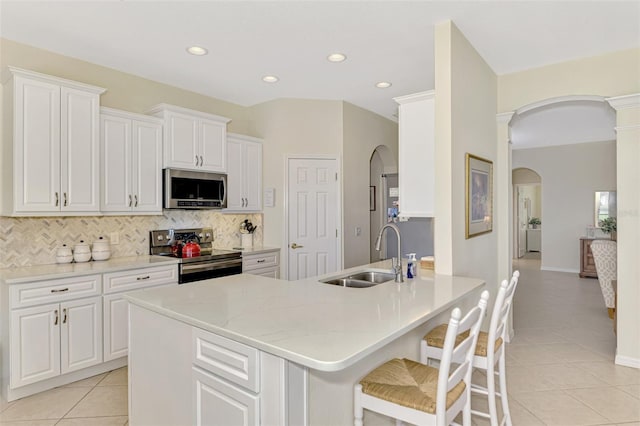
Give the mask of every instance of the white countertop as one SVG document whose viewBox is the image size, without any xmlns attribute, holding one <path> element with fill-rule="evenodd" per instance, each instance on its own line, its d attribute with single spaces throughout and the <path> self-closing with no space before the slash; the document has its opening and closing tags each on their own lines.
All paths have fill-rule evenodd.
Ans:
<svg viewBox="0 0 640 426">
<path fill-rule="evenodd" d="M 7 284 L 16 284 L 28 282 L 71 277 L 82 275 L 98 274 L 117 271 L 170 264 L 177 264 L 179 260 L 168 257 L 144 255 L 140 256 L 118 257 L 103 261 L 94 261 L 78 263 L 37 265 L 13 268 L 0 269 L 0 282 Z"/>
<path fill-rule="evenodd" d="M 224 277 L 168 288 L 162 288 L 130 293 L 125 297 L 132 303 L 177 320 L 248 345 L 313 369 L 325 371 L 337 371 L 345 368 L 449 308 L 462 298 L 484 285 L 481 279 L 435 275 L 432 270 L 418 269 L 418 277 L 399 284 L 392 281 L 367 288 L 345 288 L 318 282 L 319 277 L 295 281 L 287 281 L 246 274 Z M 329 277 L 363 269 L 379 269 L 388 273 L 391 261 L 383 261 L 323 276 Z"/>
</svg>

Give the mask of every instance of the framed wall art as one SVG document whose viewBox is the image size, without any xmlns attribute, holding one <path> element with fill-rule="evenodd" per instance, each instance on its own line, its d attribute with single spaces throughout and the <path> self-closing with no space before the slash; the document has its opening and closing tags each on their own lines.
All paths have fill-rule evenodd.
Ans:
<svg viewBox="0 0 640 426">
<path fill-rule="evenodd" d="M 466 165 L 466 209 L 465 238 L 468 239 L 480 235 L 491 232 L 493 223 L 493 165 L 492 161 L 467 153 L 465 154 Z"/>
</svg>

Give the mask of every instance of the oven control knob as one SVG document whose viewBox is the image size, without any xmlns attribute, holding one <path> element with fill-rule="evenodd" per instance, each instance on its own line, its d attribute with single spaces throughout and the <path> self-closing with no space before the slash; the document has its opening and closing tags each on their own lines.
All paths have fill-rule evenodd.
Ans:
<svg viewBox="0 0 640 426">
<path fill-rule="evenodd" d="M 170 240 L 171 238 L 172 237 L 168 234 L 165 236 L 166 240 Z"/>
<path fill-rule="evenodd" d="M 162 235 L 158 235 L 157 237 L 158 241 L 162 241 L 163 240 L 163 236 Z"/>
<path fill-rule="evenodd" d="M 205 235 L 208 240 L 211 236 L 211 234 L 210 233 L 206 233 Z"/>
</svg>

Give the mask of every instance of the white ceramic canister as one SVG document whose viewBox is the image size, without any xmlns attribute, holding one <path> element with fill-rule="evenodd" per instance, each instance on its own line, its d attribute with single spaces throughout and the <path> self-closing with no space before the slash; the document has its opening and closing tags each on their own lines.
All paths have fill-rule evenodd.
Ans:
<svg viewBox="0 0 640 426">
<path fill-rule="evenodd" d="M 56 250 L 56 262 L 59 263 L 71 263 L 73 260 L 73 254 L 72 249 L 65 244 L 64 244 Z"/>
<path fill-rule="evenodd" d="M 73 251 L 73 255 L 74 261 L 78 263 L 83 262 L 87 262 L 91 260 L 91 252 L 89 244 L 84 242 L 84 240 L 80 240 L 80 242 L 75 245 Z"/>
<path fill-rule="evenodd" d="M 104 260 L 108 260 L 111 255 L 110 245 L 109 240 L 101 236 L 99 239 L 94 241 L 92 247 L 92 258 L 97 261 Z"/>
</svg>

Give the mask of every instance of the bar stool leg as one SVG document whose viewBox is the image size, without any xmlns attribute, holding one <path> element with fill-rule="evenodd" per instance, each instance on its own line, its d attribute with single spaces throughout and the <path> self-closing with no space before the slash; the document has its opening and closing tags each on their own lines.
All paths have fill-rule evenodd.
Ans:
<svg viewBox="0 0 640 426">
<path fill-rule="evenodd" d="M 509 407 L 508 400 L 506 378 L 506 365 L 504 349 L 504 345 L 503 344 L 502 353 L 499 362 L 500 388 L 501 400 L 503 413 L 503 417 L 504 421 L 507 426 L 512 426 L 512 424 Z"/>
<path fill-rule="evenodd" d="M 361 393 L 362 386 L 359 384 L 355 386 L 354 399 L 354 426 L 363 426 L 363 420 L 364 410 L 360 402 L 360 398 L 359 397 Z"/>
</svg>

